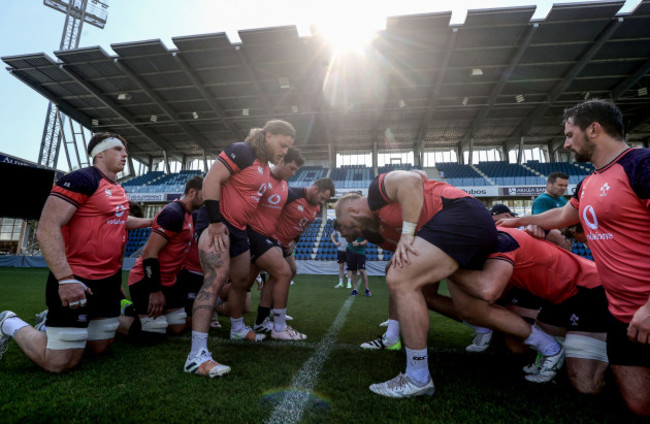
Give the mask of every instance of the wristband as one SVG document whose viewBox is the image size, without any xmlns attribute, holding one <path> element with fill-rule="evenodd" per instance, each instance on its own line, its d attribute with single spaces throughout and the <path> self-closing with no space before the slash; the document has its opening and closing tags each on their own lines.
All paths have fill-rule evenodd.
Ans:
<svg viewBox="0 0 650 424">
<path fill-rule="evenodd" d="M 210 224 L 221 222 L 223 218 L 220 212 L 219 200 L 205 199 L 204 203 L 206 207 Z"/>
<path fill-rule="evenodd" d="M 85 292 L 87 290 L 87 286 L 84 283 L 73 278 L 68 278 L 70 279 L 64 279 L 59 281 L 59 285 L 70 284 L 81 284 Z"/>
<path fill-rule="evenodd" d="M 154 292 L 161 291 L 160 263 L 158 258 L 148 258 L 143 260 L 144 279 L 145 285 L 149 288 L 150 292 Z"/>
<path fill-rule="evenodd" d="M 403 221 L 401 233 L 404 234 L 414 235 L 416 230 L 416 223 L 409 222 L 405 221 Z"/>
</svg>

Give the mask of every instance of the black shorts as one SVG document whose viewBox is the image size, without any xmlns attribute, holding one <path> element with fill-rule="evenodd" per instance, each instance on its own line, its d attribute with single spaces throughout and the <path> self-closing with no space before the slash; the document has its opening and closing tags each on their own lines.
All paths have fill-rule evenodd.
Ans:
<svg viewBox="0 0 650 424">
<path fill-rule="evenodd" d="M 281 247 L 278 241 L 271 237 L 264 236 L 264 235 L 250 228 L 247 228 L 246 231 L 247 236 L 250 247 L 251 257 L 251 262 L 253 263 L 269 250 L 274 247 Z"/>
<path fill-rule="evenodd" d="M 482 269 L 483 265 L 489 254 L 495 251 L 496 247 L 497 233 L 496 227 L 490 214 L 483 204 L 475 198 L 471 197 L 448 199 L 442 197 L 443 208 L 417 232 L 416 236 L 421 238 L 441 249 L 448 255 L 458 262 L 460 268 L 476 270 Z"/>
<path fill-rule="evenodd" d="M 347 250 L 345 251 L 338 251 L 337 249 L 337 262 L 338 264 L 342 264 L 347 262 Z"/>
<path fill-rule="evenodd" d="M 506 306 L 511 305 L 527 309 L 538 310 L 543 306 L 545 300 L 533 295 L 527 290 L 517 287 L 510 287 L 502 297 L 496 303 L 502 306 Z"/>
<path fill-rule="evenodd" d="M 86 306 L 73 309 L 62 305 L 58 290 L 59 286 L 58 281 L 50 271 L 46 287 L 46 303 L 48 310 L 46 326 L 53 327 L 66 327 L 87 328 L 89 320 L 97 318 L 111 318 L 120 316 L 120 302 L 123 297 L 121 292 L 122 280 L 122 270 L 107 278 L 99 280 L 90 280 L 75 276 L 75 278 L 88 286 L 93 291 L 92 295 L 86 293 L 87 299 Z"/>
<path fill-rule="evenodd" d="M 245 230 L 241 230 L 231 225 L 227 220 L 223 219 L 221 222 L 228 228 L 230 244 L 229 251 L 230 257 L 233 258 L 249 250 L 249 242 Z M 203 231 L 207 228 L 208 224 L 206 220 L 200 226 L 197 220 L 197 224 L 195 228 L 194 238 L 198 241 Z"/>
<path fill-rule="evenodd" d="M 184 294 L 185 311 L 190 318 L 191 318 L 194 301 L 203 284 L 203 275 L 195 273 L 183 268 L 177 276 L 176 284 L 181 289 Z"/>
<path fill-rule="evenodd" d="M 538 321 L 559 327 L 565 328 L 569 331 L 575 331 L 601 333 L 607 332 L 607 309 L 608 305 L 605 293 L 603 288 L 600 286 L 592 289 L 582 287 L 578 287 L 578 293 L 575 295 L 558 304 L 554 304 L 549 302 L 544 303 L 538 316 Z"/>
<path fill-rule="evenodd" d="M 610 365 L 633 366 L 637 366 L 650 367 L 650 344 L 642 344 L 630 341 L 627 336 L 628 323 L 621 322 L 608 313 L 607 350 L 608 358 Z"/>
<path fill-rule="evenodd" d="M 151 291 L 143 279 L 129 286 L 129 290 L 132 302 L 136 312 L 140 315 L 146 315 L 149 307 L 149 298 Z M 185 307 L 186 293 L 181 285 L 175 284 L 171 286 L 162 286 L 161 290 L 165 299 L 165 304 L 164 311 Z"/>
<path fill-rule="evenodd" d="M 347 251 L 346 264 L 347 262 L 347 270 L 350 271 L 365 270 L 366 256 L 365 254 L 361 254 L 350 252 L 352 251 Z"/>
</svg>

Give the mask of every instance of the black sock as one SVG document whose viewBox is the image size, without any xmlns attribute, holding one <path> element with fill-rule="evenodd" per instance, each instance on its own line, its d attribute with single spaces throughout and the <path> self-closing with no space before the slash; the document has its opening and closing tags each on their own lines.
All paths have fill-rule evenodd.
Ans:
<svg viewBox="0 0 650 424">
<path fill-rule="evenodd" d="M 258 306 L 258 311 L 257 318 L 255 323 L 256 325 L 260 325 L 270 314 L 270 308 L 266 307 Z"/>
</svg>

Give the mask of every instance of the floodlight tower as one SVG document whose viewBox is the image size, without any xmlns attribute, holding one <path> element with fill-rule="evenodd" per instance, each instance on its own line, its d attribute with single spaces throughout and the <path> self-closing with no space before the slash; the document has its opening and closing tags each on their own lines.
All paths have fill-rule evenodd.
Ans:
<svg viewBox="0 0 650 424">
<path fill-rule="evenodd" d="M 66 14 L 66 18 L 59 50 L 68 50 L 78 48 L 83 25 L 87 23 L 101 29 L 106 25 L 108 5 L 107 1 L 91 0 L 42 0 L 45 5 Z M 57 107 L 50 102 L 48 106 L 39 154 L 38 164 L 51 168 L 56 168 L 61 143 L 63 118 L 60 114 Z M 78 160 L 79 155 L 77 151 Z"/>
</svg>

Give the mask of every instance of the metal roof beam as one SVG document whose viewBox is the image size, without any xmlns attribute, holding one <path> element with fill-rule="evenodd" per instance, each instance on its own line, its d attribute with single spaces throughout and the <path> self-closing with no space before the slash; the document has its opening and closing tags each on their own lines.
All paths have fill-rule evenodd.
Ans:
<svg viewBox="0 0 650 424">
<path fill-rule="evenodd" d="M 635 84 L 643 78 L 650 70 L 650 61 L 647 61 L 645 64 L 638 68 L 636 72 L 632 75 L 626 79 L 620 84 L 612 91 L 612 100 L 615 101 L 619 98 L 628 90 Z"/>
<path fill-rule="evenodd" d="M 460 147 L 463 149 L 467 147 L 471 138 L 475 137 L 475 133 L 482 124 L 504 87 L 521 58 L 527 49 L 534 35 L 539 27 L 539 23 L 533 23 L 528 28 L 526 32 L 519 42 L 517 50 L 511 59 L 509 65 L 503 72 L 497 84 L 493 89 L 488 99 L 487 107 L 481 109 L 478 115 L 473 121 L 472 126 L 466 134 Z"/>
<path fill-rule="evenodd" d="M 607 41 L 619 27 L 624 20 L 622 17 L 617 17 L 611 21 L 581 58 L 562 80 L 555 87 L 549 95 L 546 103 L 538 105 L 528 117 L 517 127 L 513 133 L 513 138 L 517 138 L 522 136 L 526 136 L 548 109 L 566 89 Z M 518 142 L 511 141 L 506 144 L 507 150 L 515 146 Z"/>
<path fill-rule="evenodd" d="M 191 81 L 195 88 L 200 92 L 201 96 L 205 99 L 221 121 L 228 129 L 237 141 L 243 140 L 242 135 L 237 127 L 233 125 L 227 117 L 223 107 L 213 98 L 210 95 L 205 88 L 203 83 L 192 69 L 184 58 L 177 52 L 173 52 L 172 56 L 181 67 L 186 75 Z"/>
<path fill-rule="evenodd" d="M 200 147 L 204 149 L 213 148 L 199 133 L 186 122 L 180 122 L 180 119 L 178 115 L 159 94 L 158 94 L 128 67 L 128 65 L 116 57 L 113 61 L 115 65 L 131 79 L 151 100 L 153 102 L 191 139 Z"/>
<path fill-rule="evenodd" d="M 244 51 L 242 51 L 241 46 L 235 46 L 235 50 L 242 66 L 246 72 L 256 91 L 261 98 L 265 109 L 268 115 L 273 115 L 274 109 L 266 94 L 263 90 L 258 81 L 257 76 L 251 66 L 251 61 L 250 60 Z"/>
<path fill-rule="evenodd" d="M 127 122 L 130 127 L 134 129 L 151 142 L 161 149 L 175 151 L 180 158 L 180 152 L 172 146 L 169 146 L 165 143 L 159 140 L 157 135 L 152 130 L 135 125 L 133 116 L 126 111 L 98 89 L 71 69 L 71 66 L 66 64 L 62 64 L 58 67 L 76 82 L 90 92 L 107 107 Z"/>
<path fill-rule="evenodd" d="M 428 126 L 433 117 L 435 108 L 442 85 L 443 80 L 455 45 L 458 34 L 458 28 L 452 28 L 452 31 L 448 35 L 445 52 L 439 67 L 439 71 L 435 78 L 434 85 L 430 98 L 428 109 L 425 113 L 418 127 L 416 142 L 421 143 L 425 138 Z"/>
</svg>

